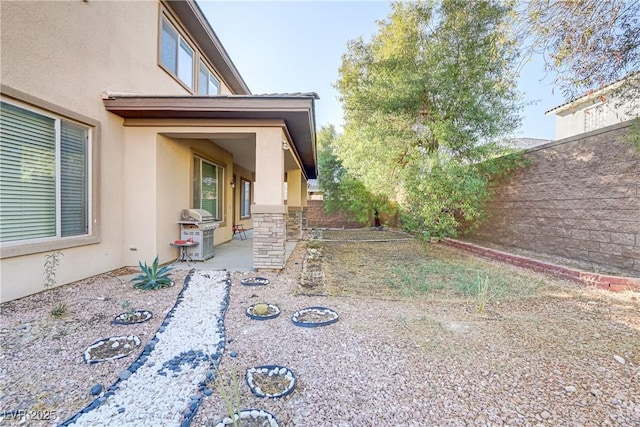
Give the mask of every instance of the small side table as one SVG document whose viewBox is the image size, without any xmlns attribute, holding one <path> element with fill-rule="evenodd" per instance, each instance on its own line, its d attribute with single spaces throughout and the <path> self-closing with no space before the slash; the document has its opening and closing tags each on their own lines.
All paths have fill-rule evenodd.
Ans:
<svg viewBox="0 0 640 427">
<path fill-rule="evenodd" d="M 190 242 L 178 243 L 174 242 L 169 244 L 172 246 L 180 249 L 180 255 L 178 259 L 175 261 L 181 261 L 189 263 L 189 261 L 193 261 L 193 260 L 189 255 L 187 249 L 190 247 L 198 245 L 198 243 L 196 242 Z"/>
</svg>

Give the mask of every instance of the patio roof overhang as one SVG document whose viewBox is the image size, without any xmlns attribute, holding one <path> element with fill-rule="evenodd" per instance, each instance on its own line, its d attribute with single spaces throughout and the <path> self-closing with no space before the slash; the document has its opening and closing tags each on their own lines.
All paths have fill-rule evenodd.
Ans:
<svg viewBox="0 0 640 427">
<path fill-rule="evenodd" d="M 307 179 L 317 179 L 317 158 L 314 101 L 319 98 L 315 92 L 288 94 L 209 96 L 165 96 L 118 94 L 106 92 L 102 100 L 107 110 L 125 119 L 215 119 L 238 120 L 280 120 L 284 121 L 297 153 Z"/>
</svg>

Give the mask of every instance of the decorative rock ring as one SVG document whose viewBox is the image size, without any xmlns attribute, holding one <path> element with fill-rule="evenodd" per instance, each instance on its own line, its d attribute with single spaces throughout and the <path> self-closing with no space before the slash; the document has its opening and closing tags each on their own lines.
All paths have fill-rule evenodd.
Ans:
<svg viewBox="0 0 640 427">
<path fill-rule="evenodd" d="M 220 427 L 231 426 L 239 420 L 253 420 L 262 421 L 261 426 L 272 427 L 279 427 L 279 424 L 277 420 L 274 415 L 269 412 L 264 410 L 252 409 L 246 409 L 234 414 L 233 419 L 231 417 L 227 417 L 215 424 L 214 423 L 214 427 Z M 265 424 L 266 421 L 269 424 Z"/>
<path fill-rule="evenodd" d="M 310 328 L 330 325 L 337 322 L 339 319 L 337 312 L 330 308 L 314 306 L 302 309 L 295 312 L 292 317 L 292 322 L 297 326 Z"/>
<path fill-rule="evenodd" d="M 292 393 L 296 385 L 296 377 L 294 373 L 286 367 L 275 365 L 265 365 L 247 369 L 245 378 L 248 386 L 253 394 L 259 397 L 278 398 L 286 396 Z"/>
<path fill-rule="evenodd" d="M 118 336 L 106 338 L 97 341 L 88 346 L 83 353 L 85 362 L 89 364 L 122 358 L 128 355 L 134 351 L 140 346 L 141 342 L 140 338 L 133 335 L 127 336 Z"/>
<path fill-rule="evenodd" d="M 124 325 L 142 323 L 150 320 L 153 316 L 152 312 L 147 310 L 136 310 L 133 314 L 125 312 L 118 315 L 114 318 L 112 324 Z M 135 316 L 137 320 L 129 320 L 131 316 Z"/>
<path fill-rule="evenodd" d="M 271 282 L 267 279 L 262 277 L 248 277 L 250 278 L 245 278 L 240 280 L 240 283 L 245 286 L 262 286 L 267 285 Z"/>
</svg>

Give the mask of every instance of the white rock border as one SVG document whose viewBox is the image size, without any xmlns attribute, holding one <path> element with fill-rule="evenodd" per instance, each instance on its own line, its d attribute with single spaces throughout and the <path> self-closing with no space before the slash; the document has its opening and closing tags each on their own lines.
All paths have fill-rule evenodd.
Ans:
<svg viewBox="0 0 640 427">
<path fill-rule="evenodd" d="M 312 307 L 308 307 L 297 311 L 293 314 L 291 319 L 294 325 L 304 327 L 313 327 L 326 326 L 335 323 L 339 320 L 339 315 L 335 310 L 325 307 L 314 306 Z M 299 319 L 302 315 L 309 312 L 314 312 L 322 316 L 328 316 L 327 320 L 319 322 L 306 322 Z"/>
<path fill-rule="evenodd" d="M 270 283 L 269 279 L 261 277 L 247 277 L 249 278 L 244 278 L 240 280 L 241 285 L 246 286 L 264 286 L 269 284 Z"/>
<path fill-rule="evenodd" d="M 254 395 L 259 397 L 276 398 L 287 396 L 292 393 L 296 385 L 296 376 L 291 370 L 283 366 L 275 365 L 265 365 L 263 366 L 258 366 L 247 369 L 245 377 L 247 384 Z M 273 394 L 269 394 L 262 391 L 258 385 L 254 383 L 253 376 L 256 373 L 260 373 L 269 376 L 276 376 L 283 377 L 290 382 L 289 383 L 286 389 L 279 393 Z"/>
<path fill-rule="evenodd" d="M 89 364 L 97 363 L 122 358 L 128 355 L 134 351 L 140 346 L 141 342 L 140 338 L 134 335 L 129 335 L 127 336 L 114 336 L 96 341 L 87 347 L 83 353 L 85 362 Z M 121 348 L 123 351 L 111 357 L 99 359 L 92 357 L 91 352 L 93 350 L 104 346 L 108 345 L 113 348 Z M 120 343 L 124 341 L 124 344 Z"/>
<path fill-rule="evenodd" d="M 214 427 L 223 427 L 233 425 L 234 421 L 241 419 L 258 419 L 263 418 L 264 420 L 269 422 L 268 427 L 279 427 L 279 424 L 277 420 L 274 415 L 264 410 L 252 409 L 246 409 L 239 412 L 240 413 L 235 413 L 233 419 L 230 417 L 226 417 L 222 420 L 215 424 Z"/>
<path fill-rule="evenodd" d="M 133 321 L 127 321 L 128 314 L 127 312 L 119 313 L 114 319 L 113 324 L 124 325 L 134 324 L 141 323 L 148 321 L 153 318 L 152 312 L 147 310 L 141 309 L 134 311 L 139 314 L 141 313 L 145 316 L 139 320 Z"/>
</svg>

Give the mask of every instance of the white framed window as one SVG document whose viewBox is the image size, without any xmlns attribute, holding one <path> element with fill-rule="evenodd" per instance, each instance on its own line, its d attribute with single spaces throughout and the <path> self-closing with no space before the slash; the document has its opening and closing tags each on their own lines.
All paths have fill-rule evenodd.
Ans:
<svg viewBox="0 0 640 427">
<path fill-rule="evenodd" d="M 584 118 L 585 122 L 584 131 L 587 132 L 604 127 L 604 110 L 603 105 L 600 104 L 589 108 L 584 110 Z"/>
<path fill-rule="evenodd" d="M 223 167 L 194 155 L 193 201 L 193 207 L 196 209 L 203 209 L 211 213 L 216 221 L 222 221 L 223 213 L 223 193 L 224 171 Z"/>
<path fill-rule="evenodd" d="M 87 236 L 91 234 L 91 136 L 90 127 L 38 109 L 12 103 L 2 100 L 0 104 L 0 209 L 0 242 L 29 243 L 53 241 L 72 237 Z"/>
<path fill-rule="evenodd" d="M 251 201 L 251 182 L 241 179 L 241 201 L 240 214 L 241 218 L 246 218 L 250 217 L 251 213 L 250 209 Z"/>
<path fill-rule="evenodd" d="M 194 90 L 194 60 L 195 56 L 194 51 L 188 43 L 166 17 L 162 16 L 160 47 L 160 62 L 164 68 L 191 90 Z"/>
<path fill-rule="evenodd" d="M 219 92 L 219 81 L 206 65 L 200 60 L 198 79 L 198 95 L 217 95 Z"/>
</svg>

